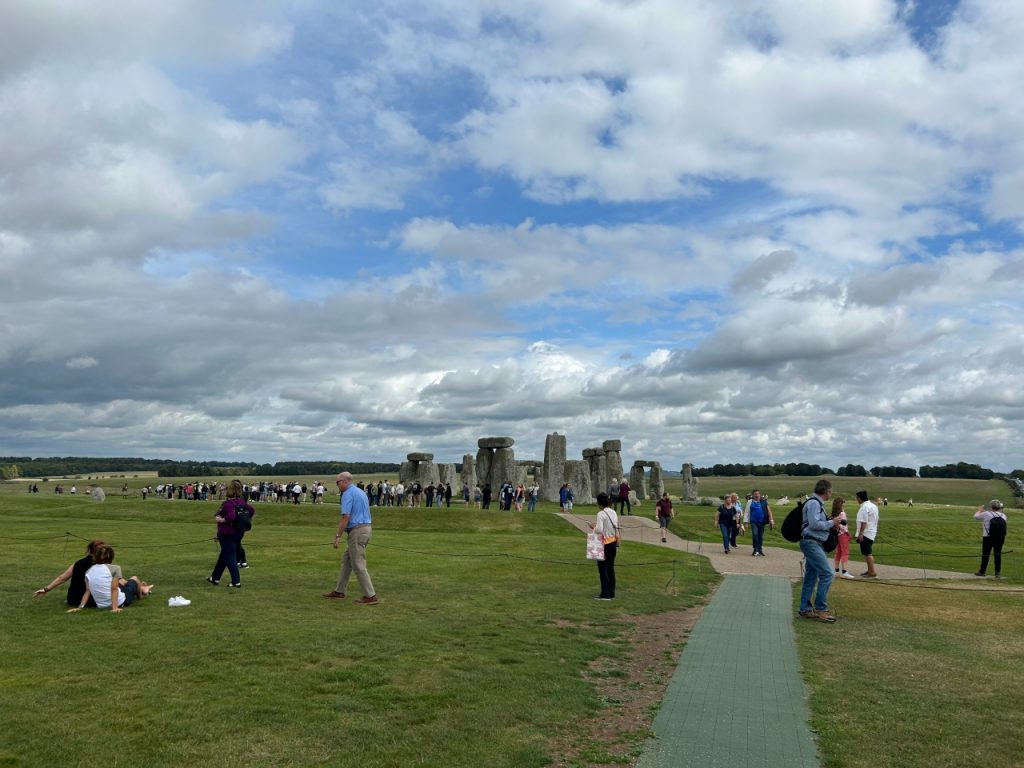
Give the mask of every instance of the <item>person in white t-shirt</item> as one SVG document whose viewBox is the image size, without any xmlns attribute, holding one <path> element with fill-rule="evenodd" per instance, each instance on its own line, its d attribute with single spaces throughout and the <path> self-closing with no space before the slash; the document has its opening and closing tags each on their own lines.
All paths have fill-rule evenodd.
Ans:
<svg viewBox="0 0 1024 768">
<path fill-rule="evenodd" d="M 599 493 L 596 500 L 600 509 L 593 524 L 588 524 L 592 530 L 602 536 L 604 545 L 604 560 L 596 560 L 602 592 L 594 599 L 603 600 L 611 600 L 615 598 L 616 583 L 614 565 L 619 539 L 619 531 L 617 515 L 611 504 L 611 500 L 607 494 Z"/>
<path fill-rule="evenodd" d="M 860 546 L 860 550 L 865 559 L 867 571 L 860 576 L 867 578 L 877 578 L 873 553 L 873 544 L 876 539 L 879 519 L 879 510 L 877 505 L 869 500 L 868 493 L 864 490 L 856 491 L 856 497 L 861 504 L 858 510 L 856 519 L 857 525 L 857 540 Z"/>
<path fill-rule="evenodd" d="M 140 598 L 146 596 L 151 592 L 153 585 L 141 581 L 136 575 L 126 580 L 119 579 L 116 572 L 112 572 L 110 565 L 114 558 L 114 549 L 108 545 L 103 545 L 97 548 L 93 556 L 94 563 L 85 574 L 86 590 L 77 607 L 70 608 L 68 612 L 76 612 L 85 607 L 91 595 L 98 609 L 108 608 L 113 612 L 119 612 Z"/>
</svg>

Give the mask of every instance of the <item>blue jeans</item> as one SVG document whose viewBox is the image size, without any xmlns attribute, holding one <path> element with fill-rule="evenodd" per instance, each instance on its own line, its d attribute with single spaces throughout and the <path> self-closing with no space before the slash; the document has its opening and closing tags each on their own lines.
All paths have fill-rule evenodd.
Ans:
<svg viewBox="0 0 1024 768">
<path fill-rule="evenodd" d="M 728 552 L 730 549 L 730 541 L 732 529 L 732 525 L 728 523 L 721 523 L 720 521 L 719 526 L 721 532 L 724 551 Z"/>
<path fill-rule="evenodd" d="M 528 509 L 527 507 L 528 512 L 534 512 L 536 508 L 537 502 L 537 497 L 530 496 L 528 500 Z"/>
<path fill-rule="evenodd" d="M 225 535 L 218 535 L 218 541 L 220 545 L 220 553 L 214 569 L 211 575 L 214 581 L 219 581 L 226 567 L 230 574 L 233 584 L 240 584 L 240 577 L 237 556 L 237 549 L 241 537 L 236 533 Z"/>
<path fill-rule="evenodd" d="M 812 611 L 811 595 L 816 583 L 817 587 L 814 599 L 813 609 L 825 613 L 828 609 L 827 596 L 834 575 L 828 557 L 819 541 L 803 537 L 800 542 L 800 548 L 804 556 L 804 573 L 801 591 L 800 604 L 800 611 Z"/>
<path fill-rule="evenodd" d="M 751 521 L 752 546 L 755 553 L 759 552 L 763 552 L 763 542 L 765 523 L 763 522 L 755 522 Z"/>
</svg>

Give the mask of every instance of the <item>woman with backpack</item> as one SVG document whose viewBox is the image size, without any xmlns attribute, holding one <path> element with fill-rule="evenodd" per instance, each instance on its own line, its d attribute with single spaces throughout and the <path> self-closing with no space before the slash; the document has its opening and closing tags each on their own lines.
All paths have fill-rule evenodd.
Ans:
<svg viewBox="0 0 1024 768">
<path fill-rule="evenodd" d="M 989 504 L 989 510 L 980 505 L 974 517 L 982 522 L 982 556 L 980 570 L 974 574 L 978 576 L 985 576 L 989 560 L 990 554 L 994 554 L 995 579 L 1001 578 L 1001 554 L 1007 531 L 1007 518 L 1003 511 L 1003 503 L 994 498 Z"/>
<path fill-rule="evenodd" d="M 217 524 L 217 539 L 220 545 L 220 553 L 212 573 L 207 579 L 210 584 L 217 585 L 226 567 L 232 580 L 228 587 L 233 588 L 241 588 L 238 553 L 244 533 L 251 528 L 251 520 L 255 513 L 254 508 L 244 499 L 242 483 L 236 479 L 228 484 L 226 498 L 215 516 Z"/>
</svg>

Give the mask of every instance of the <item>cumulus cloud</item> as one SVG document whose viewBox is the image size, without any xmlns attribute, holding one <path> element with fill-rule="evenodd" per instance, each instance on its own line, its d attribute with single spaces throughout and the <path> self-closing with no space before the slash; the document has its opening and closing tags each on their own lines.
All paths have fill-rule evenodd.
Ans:
<svg viewBox="0 0 1024 768">
<path fill-rule="evenodd" d="M 879 0 L 817 10 L 799 2 L 568 3 L 444 0 L 429 5 L 389 0 L 372 7 L 264 3 L 10 3 L 0 35 L 0 277 L 7 290 L 0 312 L 0 429 L 13 453 L 396 460 L 417 448 L 456 461 L 484 434 L 514 434 L 519 455 L 538 457 L 548 431 L 567 433 L 571 453 L 613 437 L 663 464 L 806 460 L 824 463 L 941 463 L 963 459 L 1011 469 L 1021 449 L 1020 355 L 1021 195 L 1024 161 L 1019 102 L 1023 13 L 1011 4 L 972 0 L 926 30 L 905 7 Z"/>
</svg>

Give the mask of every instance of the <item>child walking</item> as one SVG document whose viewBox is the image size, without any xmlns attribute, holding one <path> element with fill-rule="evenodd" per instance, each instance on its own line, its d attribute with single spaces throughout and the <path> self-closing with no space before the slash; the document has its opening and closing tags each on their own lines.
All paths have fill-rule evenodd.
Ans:
<svg viewBox="0 0 1024 768">
<path fill-rule="evenodd" d="M 833 498 L 831 517 L 840 519 L 834 565 L 835 573 L 843 578 L 852 579 L 856 578 L 847 571 L 851 538 L 846 514 L 844 508 L 844 497 L 837 496 Z"/>
</svg>

